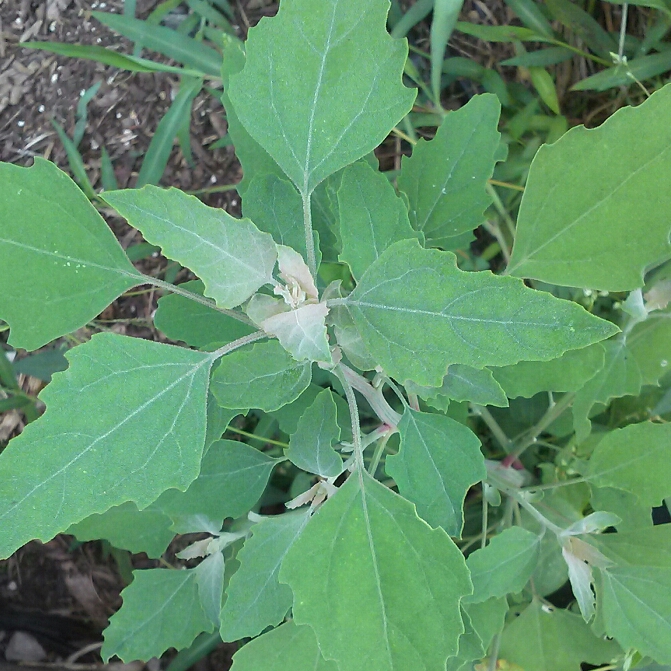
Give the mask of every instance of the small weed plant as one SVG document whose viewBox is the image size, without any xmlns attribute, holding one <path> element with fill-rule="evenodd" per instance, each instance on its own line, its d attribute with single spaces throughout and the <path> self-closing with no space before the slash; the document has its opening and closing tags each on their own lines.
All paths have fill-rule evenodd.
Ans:
<svg viewBox="0 0 671 671">
<path fill-rule="evenodd" d="M 497 128 L 500 109 L 495 95 L 481 94 L 445 117 L 433 139 L 420 141 L 392 179 L 380 172 L 372 152 L 412 108 L 416 92 L 401 83 L 408 45 L 386 33 L 387 0 L 284 0 L 276 17 L 262 20 L 243 45 L 231 39 L 223 55 L 224 100 L 232 139 L 244 169 L 242 220 L 176 190 L 153 187 L 103 192 L 103 201 L 199 279 L 176 286 L 136 270 L 94 206 L 66 175 L 41 158 L 30 168 L 0 165 L 1 317 L 8 322 L 12 346 L 32 351 L 87 324 L 124 291 L 147 284 L 165 291 L 154 318 L 156 328 L 183 347 L 101 332 L 68 352 L 69 369 L 55 374 L 41 397 L 47 408 L 0 455 L 0 555 L 6 557 L 33 539 L 47 541 L 62 531 L 160 558 L 175 535 L 200 534 L 178 555 L 189 567 L 137 570 L 105 634 L 102 658 L 148 659 L 170 648 L 187 649 L 201 632 L 219 632 L 224 641 L 250 639 L 235 656 L 234 671 L 436 671 L 496 668 L 497 660 L 528 670 L 578 671 L 582 663 L 623 669 L 671 663 L 671 525 L 652 526 L 651 510 L 671 495 L 671 436 L 667 365 L 671 357 L 671 219 L 671 87 L 662 88 L 638 107 L 622 109 L 595 131 L 579 127 L 539 150 L 532 164 L 505 268 L 496 275 L 463 252 L 493 199 L 488 180 L 505 153 Z"/>
</svg>

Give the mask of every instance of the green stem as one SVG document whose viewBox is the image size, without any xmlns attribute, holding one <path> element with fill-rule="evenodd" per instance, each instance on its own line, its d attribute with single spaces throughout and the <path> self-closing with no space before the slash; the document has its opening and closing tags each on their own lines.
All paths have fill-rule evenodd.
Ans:
<svg viewBox="0 0 671 671">
<path fill-rule="evenodd" d="M 242 337 L 225 345 L 211 353 L 210 357 L 213 361 L 239 348 L 262 339 L 269 337 L 265 332 L 261 331 L 256 332 Z"/>
<path fill-rule="evenodd" d="M 392 409 L 384 397 L 381 390 L 372 386 L 368 380 L 354 371 L 344 364 L 337 365 L 340 372 L 338 376 L 346 379 L 349 385 L 361 393 L 368 402 L 373 410 L 381 421 L 395 429 L 400 421 L 401 415 Z"/>
<path fill-rule="evenodd" d="M 502 430 L 499 425 L 486 407 L 471 403 L 470 406 L 473 413 L 481 417 L 503 449 L 506 454 L 509 453 L 512 442 Z"/>
<path fill-rule="evenodd" d="M 384 434 L 383 434 L 377 445 L 371 461 L 368 468 L 368 472 L 374 477 L 383 453 L 384 453 L 388 441 L 394 431 L 390 429 Z"/>
<path fill-rule="evenodd" d="M 363 455 L 363 450 L 361 438 L 359 414 L 353 387 L 348 380 L 347 376 L 344 371 L 344 365 L 338 364 L 333 370 L 334 374 L 338 377 L 344 388 L 350 414 L 355 461 L 360 474 L 365 470 Z"/>
<path fill-rule="evenodd" d="M 218 307 L 215 302 L 210 299 L 180 288 L 176 285 L 171 284 L 160 279 L 145 275 L 139 284 L 149 284 L 154 286 L 176 294 L 201 304 L 244 323 L 253 326 L 253 324 L 247 316 L 240 312 L 233 310 Z"/>
<path fill-rule="evenodd" d="M 239 434 L 248 438 L 256 440 L 265 443 L 281 447 L 285 449 L 289 448 L 289 444 L 284 442 L 278 441 L 271 439 L 257 436 L 249 432 L 236 428 L 230 430 L 232 433 Z"/>
<path fill-rule="evenodd" d="M 311 207 L 310 198 L 311 194 L 303 191 L 302 195 L 305 239 L 306 245 L 308 266 L 313 278 L 317 278 L 316 256 L 312 223 Z"/>
</svg>

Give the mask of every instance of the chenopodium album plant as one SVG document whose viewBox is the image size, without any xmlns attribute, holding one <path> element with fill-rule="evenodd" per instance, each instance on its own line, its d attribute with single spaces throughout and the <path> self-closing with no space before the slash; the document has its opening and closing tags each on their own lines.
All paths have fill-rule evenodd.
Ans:
<svg viewBox="0 0 671 671">
<path fill-rule="evenodd" d="M 244 168 L 242 220 L 175 190 L 152 187 L 103 193 L 101 198 L 169 256 L 200 278 L 176 287 L 136 270 L 95 208 L 64 173 L 40 158 L 29 168 L 1 165 L 0 242 L 3 269 L 0 315 L 9 324 L 11 345 L 31 351 L 88 323 L 124 291 L 145 283 L 172 292 L 160 299 L 154 325 L 182 347 L 102 332 L 68 352 L 69 365 L 42 393 L 47 412 L 12 441 L 0 457 L 0 553 L 5 558 L 33 538 L 45 541 L 62 531 L 159 558 L 176 534 L 202 534 L 179 555 L 191 568 L 138 570 L 106 632 L 102 658 L 144 659 L 190 645 L 199 633 L 219 630 L 223 640 L 252 639 L 235 655 L 234 670 L 453 671 L 498 658 L 525 669 L 579 670 L 581 664 L 671 664 L 671 525 L 652 526 L 650 510 L 671 495 L 671 430 L 663 418 L 671 408 L 664 375 L 670 354 L 671 88 L 663 88 L 638 107 L 622 109 L 595 131 L 578 127 L 539 151 L 531 167 L 509 262 L 503 273 L 462 271 L 452 250 L 466 248 L 491 201 L 486 186 L 501 152 L 497 98 L 482 94 L 446 116 L 434 139 L 419 142 L 393 182 L 378 170 L 371 152 L 412 108 L 415 92 L 401 84 L 408 46 L 385 33 L 387 0 L 283 0 L 279 13 L 251 30 L 244 49 L 232 42 L 223 55 L 224 99 L 232 138 Z M 254 444 L 222 438 L 233 417 L 248 414 L 246 425 Z M 264 514 L 264 503 L 287 503 L 282 514 Z M 562 603 L 550 595 L 570 583 Z"/>
</svg>

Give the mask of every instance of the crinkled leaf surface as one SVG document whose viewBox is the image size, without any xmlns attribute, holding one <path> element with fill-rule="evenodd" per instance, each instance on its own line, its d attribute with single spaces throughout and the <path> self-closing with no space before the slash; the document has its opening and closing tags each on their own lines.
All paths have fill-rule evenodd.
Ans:
<svg viewBox="0 0 671 671">
<path fill-rule="evenodd" d="M 70 369 L 56 375 L 41 396 L 47 407 L 44 417 L 30 425 L 5 449 L 0 458 L 0 525 L 3 529 L 0 545 L 0 556 L 7 556 L 32 538 L 47 540 L 93 513 L 101 513 L 113 506 L 132 500 L 143 509 L 168 487 L 186 488 L 198 474 L 205 436 L 206 402 L 211 355 L 168 345 L 112 334 L 102 333 L 69 352 Z"/>
<path fill-rule="evenodd" d="M 170 529 L 172 520 L 166 515 L 159 511 L 148 509 L 140 511 L 133 502 L 127 502 L 119 506 L 115 506 L 103 513 L 91 515 L 67 529 L 66 533 L 74 535 L 80 541 L 86 541 L 104 539 L 114 546 L 135 553 L 145 552 L 149 557 L 159 557 L 164 553 L 176 533 Z"/>
<path fill-rule="evenodd" d="M 270 335 L 277 337 L 282 346 L 298 361 L 321 361 L 331 363 L 331 355 L 327 337 L 326 325 L 325 320 L 328 313 L 328 309 L 325 303 L 307 303 L 294 309 L 274 315 L 260 323 L 264 331 Z"/>
<path fill-rule="evenodd" d="M 406 385 L 407 392 L 419 394 L 429 405 L 446 412 L 450 400 L 461 401 L 469 401 L 481 405 L 491 405 L 499 407 L 508 407 L 508 401 L 503 389 L 494 378 L 491 371 L 487 369 L 478 369 L 463 365 L 456 364 L 449 367 L 441 387 L 424 387 L 411 382 Z"/>
<path fill-rule="evenodd" d="M 351 476 L 335 495 L 320 508 L 287 555 L 280 571 L 280 580 L 288 582 L 294 594 L 294 617 L 297 623 L 309 624 L 315 631 L 324 658 L 336 660 L 340 671 L 360 671 L 363 667 L 381 671 L 405 671 L 409 669 L 443 670 L 448 656 L 455 654 L 463 627 L 458 602 L 471 588 L 463 556 L 442 529 L 433 530 L 417 516 L 413 505 L 364 473 L 358 471 Z"/>
<path fill-rule="evenodd" d="M 188 525 L 190 519 L 196 519 L 199 515 L 220 523 L 227 517 L 237 518 L 250 510 L 262 495 L 271 473 L 277 461 L 261 452 L 241 442 L 228 440 L 219 440 L 212 444 L 203 458 L 200 474 L 184 493 L 173 489 L 164 492 L 151 507 L 168 515 L 183 529 Z"/>
<path fill-rule="evenodd" d="M 428 243 L 438 246 L 450 246 L 450 239 L 477 228 L 484 221 L 484 211 L 492 202 L 485 189 L 487 181 L 491 176 L 497 159 L 496 155 L 499 148 L 500 135 L 497 129 L 500 112 L 500 104 L 495 94 L 476 95 L 463 107 L 446 115 L 434 138 L 430 141 L 420 140 L 413 150 L 412 156 L 403 158 L 397 187 L 408 196 L 411 223 L 415 229 L 424 233 Z"/>
<path fill-rule="evenodd" d="M 314 631 L 308 626 L 297 626 L 294 621 L 290 621 L 248 643 L 234 655 L 232 671 L 291 671 L 339 671 L 337 665 L 332 661 L 327 661 L 323 659 Z"/>
<path fill-rule="evenodd" d="M 515 619 L 509 622 L 503 633 L 498 659 L 517 665 L 527 671 L 580 671 L 582 663 L 601 665 L 622 654 L 619 646 L 614 642 L 598 638 L 580 616 L 561 609 L 552 609 L 543 605 L 538 601 L 534 601 Z"/>
<path fill-rule="evenodd" d="M 343 248 L 339 259 L 349 264 L 355 278 L 360 278 L 368 267 L 393 243 L 400 240 L 417 237 L 417 234 L 410 225 L 407 208 L 402 199 L 397 196 L 393 187 L 385 175 L 374 169 L 366 162 L 360 161 L 344 169 L 338 196 L 339 209 L 342 214 L 340 225 Z"/>
<path fill-rule="evenodd" d="M 238 117 L 252 137 L 269 153 L 304 195 L 309 194 L 326 177 L 373 150 L 393 127 L 411 108 L 416 93 L 402 86 L 401 78 L 407 54 L 406 41 L 392 40 L 385 30 L 388 4 L 385 0 L 371 0 L 363 5 L 357 0 L 292 0 L 284 3 L 276 17 L 263 19 L 250 33 L 246 45 L 246 62 L 242 72 L 231 76 L 228 94 Z"/>
<path fill-rule="evenodd" d="M 432 526 L 441 526 L 450 536 L 460 536 L 463 524 L 463 501 L 469 488 L 486 477 L 484 458 L 480 450 L 480 441 L 467 427 L 444 415 L 418 412 L 407 407 L 398 426 L 401 439 L 399 454 L 387 457 L 385 470 L 395 481 L 401 494 L 416 505 L 418 514 Z"/>
<path fill-rule="evenodd" d="M 196 570 L 147 569 L 134 572 L 134 581 L 122 591 L 123 604 L 120 610 L 111 618 L 109 627 L 105 631 L 101 655 L 105 661 L 115 655 L 127 663 L 136 660 L 147 661 L 153 657 L 160 657 L 163 652 L 172 646 L 178 649 L 188 647 L 198 634 L 204 631 L 212 631 L 213 626 L 200 605 Z"/>
<path fill-rule="evenodd" d="M 469 602 L 479 603 L 494 597 L 502 597 L 522 590 L 535 570 L 538 561 L 541 536 L 515 525 L 505 530 L 493 537 L 487 546 L 470 554 L 467 559 L 467 565 L 470 571 L 474 587 L 474 594 L 465 599 Z"/>
<path fill-rule="evenodd" d="M 654 424 L 649 422 L 628 425 L 610 432 L 598 443 L 591 457 L 586 475 L 596 486 L 606 486 L 621 489 L 636 495 L 644 506 L 652 507 L 660 505 L 662 499 L 671 495 L 671 424 Z"/>
<path fill-rule="evenodd" d="M 52 163 L 36 157 L 33 167 L 25 168 L 5 163 L 0 166 L 0 181 L 2 188 L 0 199 L 0 255 L 3 260 L 0 278 L 0 317 L 11 326 L 9 344 L 32 351 L 58 337 L 80 328 L 98 314 L 124 291 L 142 282 L 142 274 L 135 270 L 108 226 L 75 183 Z"/>
<path fill-rule="evenodd" d="M 220 344 L 225 344 L 251 333 L 257 329 L 214 309 L 177 294 L 169 294 L 159 299 L 157 309 L 154 316 L 154 325 L 170 339 L 181 341 L 198 348 L 215 343 Z M 180 288 L 199 295 L 203 294 L 204 286 L 200 279 L 179 284 Z"/>
<path fill-rule="evenodd" d="M 514 365 L 491 369 L 495 379 L 510 398 L 523 397 L 530 398 L 543 391 L 568 392 L 578 391 L 587 381 L 592 378 L 604 367 L 605 359 L 604 347 L 600 343 L 581 349 L 568 351 L 556 359 L 543 362 L 533 362 L 521 361 Z"/>
<path fill-rule="evenodd" d="M 635 360 L 631 355 L 625 339 L 619 338 L 602 343 L 605 353 L 604 364 L 600 371 L 586 382 L 577 392 L 572 406 L 574 427 L 579 441 L 584 440 L 589 434 L 591 430 L 591 424 L 589 420 L 590 412 L 596 403 L 607 403 L 610 399 L 630 395 L 637 395 L 641 388 L 641 380 L 640 371 Z"/>
<path fill-rule="evenodd" d="M 274 339 L 251 346 L 239 349 L 223 357 L 218 367 L 214 370 L 211 387 L 214 395 L 222 406 L 233 408 L 243 407 L 258 408 L 268 412 L 275 410 L 296 399 L 308 386 L 311 380 L 311 363 L 297 361 Z"/>
<path fill-rule="evenodd" d="M 221 636 L 224 641 L 235 641 L 243 638 L 256 636 L 269 626 L 275 626 L 283 620 L 293 603 L 293 595 L 288 585 L 279 583 L 278 576 L 283 559 L 303 530 L 309 519 L 308 509 L 267 518 L 253 527 L 252 536 L 248 538 L 237 556 L 240 566 L 231 578 L 227 591 L 227 598 L 221 612 Z"/>
<path fill-rule="evenodd" d="M 645 267 L 669 254 L 671 191 L 667 188 L 671 175 L 671 127 L 665 122 L 671 112 L 671 87 L 665 86 L 640 105 L 619 110 L 598 128 L 588 130 L 581 126 L 571 129 L 554 144 L 542 146 L 533 159 L 519 213 L 515 242 L 509 268 L 511 274 L 561 285 L 612 291 L 632 290 L 642 286 Z"/>
<path fill-rule="evenodd" d="M 276 248 L 271 236 L 258 230 L 249 219 L 236 219 L 222 209 L 210 208 L 193 196 L 188 195 L 177 189 L 163 189 L 152 186 L 146 186 L 140 189 L 105 192 L 104 199 L 134 227 L 139 229 L 146 240 L 161 247 L 165 255 L 192 269 L 204 283 L 206 295 L 214 299 L 219 307 L 230 308 L 238 306 L 263 285 L 270 282 L 277 255 Z"/>
<path fill-rule="evenodd" d="M 337 406 L 335 402 L 333 393 L 328 389 L 324 389 L 318 395 L 299 420 L 296 431 L 290 437 L 289 448 L 285 453 L 286 457 L 303 470 L 326 477 L 335 477 L 343 471 L 343 462 L 341 457 L 332 447 L 340 438 L 340 428 L 337 421 Z"/>
<path fill-rule="evenodd" d="M 617 327 L 591 315 L 578 305 L 526 287 L 518 280 L 493 275 L 489 272 L 463 272 L 457 268 L 455 254 L 421 248 L 416 240 L 405 240 L 390 246 L 366 272 L 346 303 L 367 346 L 389 375 L 402 381 L 410 379 L 421 385 L 438 387 L 442 383 L 448 364 L 465 364 L 479 368 L 490 365 L 508 365 L 521 360 L 549 360 L 568 350 L 580 348 L 601 340 L 618 331 Z"/>
</svg>

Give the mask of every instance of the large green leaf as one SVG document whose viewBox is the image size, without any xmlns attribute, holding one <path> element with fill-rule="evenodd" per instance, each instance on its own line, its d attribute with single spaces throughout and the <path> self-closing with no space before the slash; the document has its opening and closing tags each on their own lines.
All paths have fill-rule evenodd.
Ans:
<svg viewBox="0 0 671 671">
<path fill-rule="evenodd" d="M 297 362 L 275 339 L 237 350 L 225 356 L 214 372 L 212 378 L 212 392 L 222 406 L 232 408 L 241 407 L 258 408 L 268 412 L 275 410 L 295 400 L 308 386 L 311 380 L 311 364 L 305 361 Z"/>
<path fill-rule="evenodd" d="M 416 505 L 418 514 L 432 526 L 441 526 L 450 536 L 460 536 L 463 525 L 463 502 L 469 488 L 486 477 L 484 458 L 480 450 L 480 441 L 467 427 L 444 415 L 423 413 L 406 408 L 398 427 L 401 439 L 399 453 L 386 459 L 386 471 L 395 481 L 401 494 Z"/>
<path fill-rule="evenodd" d="M 429 243 L 438 246 L 450 246 L 450 239 L 476 228 L 484 221 L 484 211 L 492 202 L 485 186 L 494 169 L 500 136 L 497 128 L 500 112 L 500 103 L 494 94 L 484 94 L 473 98 L 463 107 L 446 115 L 434 138 L 430 141 L 420 140 L 414 149 L 411 158 L 404 157 L 398 181 L 399 189 L 408 195 L 411 224 L 415 229 L 424 233 Z"/>
<path fill-rule="evenodd" d="M 236 518 L 248 512 L 258 500 L 265 489 L 271 473 L 277 461 L 261 452 L 241 442 L 220 439 L 212 444 L 203 458 L 200 474 L 184 493 L 173 489 L 165 491 L 150 507 L 167 515 L 174 521 L 177 529 L 182 533 L 186 533 L 190 526 L 205 518 L 219 528 L 226 517 Z"/>
<path fill-rule="evenodd" d="M 296 431 L 290 437 L 289 448 L 284 455 L 301 469 L 326 477 L 335 477 L 343 471 L 343 462 L 341 457 L 332 447 L 340 438 L 340 429 L 337 419 L 337 406 L 332 392 L 328 389 L 324 389 L 318 395 L 299 420 Z"/>
<path fill-rule="evenodd" d="M 393 187 L 385 175 L 375 170 L 366 162 L 360 161 L 344 169 L 338 196 L 339 210 L 343 213 L 340 224 L 343 248 L 339 258 L 348 263 L 355 278 L 360 278 L 368 267 L 393 243 L 400 240 L 417 237 L 417 234 L 410 225 L 406 204 L 396 194 Z"/>
<path fill-rule="evenodd" d="M 594 511 L 610 512 L 618 516 L 621 521 L 613 526 L 619 531 L 626 532 L 653 526 L 653 522 L 650 507 L 642 504 L 639 498 L 633 493 L 610 487 L 603 487 L 591 486 L 591 492 L 590 505 Z"/>
<path fill-rule="evenodd" d="M 168 516 L 159 511 L 148 509 L 140 511 L 132 501 L 111 508 L 104 513 L 91 515 L 68 528 L 66 533 L 74 535 L 79 541 L 86 541 L 104 539 L 116 547 L 128 550 L 134 553 L 144 552 L 150 557 L 160 557 L 166 550 L 170 541 L 174 538 L 175 532 L 170 529 L 172 522 Z"/>
<path fill-rule="evenodd" d="M 641 373 L 641 384 L 659 384 L 659 380 L 668 372 L 671 361 L 671 313 L 666 309 L 664 312 L 653 312 L 645 321 L 638 323 L 627 337 L 627 346 Z"/>
<path fill-rule="evenodd" d="M 277 257 L 277 250 L 271 236 L 260 231 L 247 219 L 236 219 L 223 210 L 208 207 L 196 198 L 176 189 L 162 189 L 149 185 L 137 190 L 126 190 L 104 193 L 104 199 L 134 227 L 141 231 L 146 240 L 161 247 L 165 255 L 187 266 L 199 276 L 205 285 L 205 294 L 213 298 L 220 307 L 235 308 L 263 285 L 272 281 L 272 273 Z"/>
<path fill-rule="evenodd" d="M 671 424 L 656 424 L 645 422 L 609 432 L 597 445 L 591 457 L 586 476 L 598 486 L 613 487 L 627 491 L 636 495 L 642 504 L 650 507 L 660 505 L 663 499 L 671 495 Z"/>
<path fill-rule="evenodd" d="M 415 393 L 425 400 L 430 405 L 442 411 L 446 411 L 450 400 L 461 401 L 467 401 L 481 405 L 491 405 L 499 407 L 508 407 L 508 400 L 504 391 L 488 369 L 478 369 L 463 365 L 450 365 L 441 387 L 424 387 L 411 382 L 406 384 L 406 390 L 411 393 Z"/>
<path fill-rule="evenodd" d="M 105 641 L 100 654 L 105 661 L 115 655 L 127 663 L 136 660 L 147 661 L 153 657 L 160 657 L 169 647 L 186 648 L 202 631 L 212 631 L 213 626 L 203 610 L 199 600 L 196 570 L 147 569 L 134 572 L 134 581 L 122 592 L 123 604 L 120 610 L 111 618 L 109 627 L 104 632 Z"/>
<path fill-rule="evenodd" d="M 297 513 L 290 513 L 267 518 L 253 527 L 251 535 L 237 556 L 241 566 L 233 575 L 227 589 L 227 597 L 221 612 L 221 636 L 224 641 L 235 641 L 243 638 L 256 636 L 268 627 L 276 625 L 282 621 L 293 604 L 293 595 L 288 585 L 279 583 L 278 576 L 281 564 L 288 551 L 302 532 L 309 519 L 309 510 L 303 510 Z"/>
<path fill-rule="evenodd" d="M 290 621 L 248 643 L 234 655 L 232 671 L 339 671 L 337 666 L 334 662 L 324 660 L 322 655 L 313 630 L 308 626 L 299 626 Z"/>
<path fill-rule="evenodd" d="M 157 309 L 154 315 L 154 325 L 172 340 L 182 341 L 194 347 L 200 348 L 214 343 L 225 344 L 254 332 L 255 328 L 219 311 L 178 294 L 169 294 L 159 299 Z M 199 295 L 203 295 L 204 285 L 199 279 L 180 284 L 179 288 Z"/>
<path fill-rule="evenodd" d="M 641 388 L 641 378 L 638 366 L 631 354 L 624 338 L 619 338 L 602 343 L 605 353 L 604 364 L 600 371 L 588 380 L 578 389 L 573 404 L 573 420 L 577 439 L 581 441 L 587 438 L 591 430 L 591 425 L 589 417 L 593 407 L 598 403 L 606 404 L 610 399 L 630 395 L 637 395 Z"/>
<path fill-rule="evenodd" d="M 443 670 L 448 656 L 455 654 L 463 627 L 459 609 L 459 600 L 472 589 L 463 557 L 442 529 L 432 530 L 416 516 L 414 506 L 363 472 L 357 470 L 333 497 L 320 508 L 287 555 L 280 571 L 280 580 L 288 582 L 294 593 L 294 617 L 297 623 L 310 625 L 315 631 L 324 658 L 336 660 L 340 671 L 360 671 L 362 666 L 379 671 L 405 671 L 409 669 Z"/>
<path fill-rule="evenodd" d="M 671 567 L 615 566 L 601 572 L 601 586 L 599 591 L 602 601 L 603 615 L 606 632 L 620 643 L 624 649 L 635 648 L 643 655 L 648 655 L 661 664 L 671 664 Z"/>
<path fill-rule="evenodd" d="M 13 346 L 33 350 L 84 325 L 127 289 L 142 283 L 143 277 L 131 264 L 109 228 L 76 184 L 52 163 L 36 157 L 33 167 L 25 168 L 5 163 L 0 165 L 0 181 L 2 188 L 0 199 L 0 255 L 3 260 L 0 278 L 0 317 L 9 323 L 11 330 L 9 341 Z"/>
<path fill-rule="evenodd" d="M 453 253 L 422 249 L 416 240 L 404 240 L 390 246 L 367 271 L 346 302 L 368 348 L 390 375 L 402 381 L 410 379 L 419 384 L 436 387 L 441 386 L 448 364 L 465 364 L 479 368 L 490 365 L 508 365 L 523 360 L 549 360 L 568 350 L 580 348 L 601 340 L 618 331 L 615 326 L 591 315 L 578 305 L 526 287 L 518 279 L 495 276 L 489 272 L 470 273 L 459 270 Z"/>
<path fill-rule="evenodd" d="M 40 420 L 31 424 L 5 449 L 0 458 L 0 556 L 7 556 L 32 538 L 47 540 L 93 513 L 101 513 L 113 506 L 132 500 L 142 509 L 169 487 L 186 489 L 198 474 L 205 439 L 207 386 L 213 355 L 113 334 L 100 334 L 68 353 L 70 369 L 56 375 L 41 396 L 48 409 Z"/>
<path fill-rule="evenodd" d="M 538 561 L 541 536 L 515 525 L 494 536 L 487 546 L 470 554 L 467 560 L 467 565 L 470 571 L 474 587 L 474 594 L 466 598 L 467 602 L 479 603 L 494 597 L 502 597 L 522 590 L 535 570 Z"/>
<path fill-rule="evenodd" d="M 580 671 L 582 662 L 599 665 L 619 656 L 622 650 L 613 642 L 598 638 L 580 616 L 564 610 L 551 608 L 535 600 L 515 619 L 509 622 L 504 630 L 499 651 L 499 659 L 517 665 L 527 671 Z"/>
<path fill-rule="evenodd" d="M 645 267 L 669 254 L 671 192 L 667 187 L 671 174 L 671 127 L 665 122 L 671 111 L 671 86 L 665 86 L 636 108 L 625 108 L 615 113 L 598 129 L 572 128 L 554 144 L 542 146 L 533 160 L 520 210 L 514 247 L 508 271 L 513 275 L 538 279 L 554 284 L 613 291 L 632 290 L 642 286 Z"/>
<path fill-rule="evenodd" d="M 238 117 L 252 137 L 272 156 L 305 197 L 325 178 L 374 149 L 394 126 L 410 109 L 416 94 L 402 85 L 401 78 L 407 54 L 406 42 L 391 40 L 385 29 L 388 1 L 372 0 L 363 6 L 358 0 L 295 0 L 283 3 L 276 17 L 263 19 L 250 33 L 246 45 L 246 62 L 242 72 L 231 76 L 228 94 Z"/>
<path fill-rule="evenodd" d="M 543 391 L 566 392 L 574 392 L 579 390 L 585 383 L 596 375 L 604 366 L 604 347 L 599 343 L 588 347 L 577 350 L 569 350 L 556 359 L 544 362 L 531 362 L 521 361 L 514 365 L 491 369 L 495 379 L 502 387 L 509 398 L 521 397 L 530 398 Z"/>
</svg>

